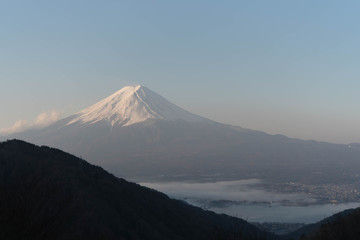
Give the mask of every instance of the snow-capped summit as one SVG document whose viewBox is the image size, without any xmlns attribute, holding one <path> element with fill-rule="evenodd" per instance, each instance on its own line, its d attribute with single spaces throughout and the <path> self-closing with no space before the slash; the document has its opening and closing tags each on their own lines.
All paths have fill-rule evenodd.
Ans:
<svg viewBox="0 0 360 240">
<path fill-rule="evenodd" d="M 136 86 L 126 86 L 108 97 L 97 103 L 79 112 L 73 116 L 67 125 L 70 125 L 76 123 L 95 123 L 101 121 L 106 121 L 112 125 L 125 126 L 145 121 L 150 119 L 167 120 L 171 121 L 178 120 L 182 120 L 190 122 L 196 122 L 211 121 L 191 113 L 171 103 L 167 100 L 144 86 L 138 85 Z"/>
</svg>

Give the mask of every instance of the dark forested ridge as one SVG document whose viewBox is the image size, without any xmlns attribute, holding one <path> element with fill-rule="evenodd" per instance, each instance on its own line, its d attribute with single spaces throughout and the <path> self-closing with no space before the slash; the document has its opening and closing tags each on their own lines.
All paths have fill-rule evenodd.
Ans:
<svg viewBox="0 0 360 240">
<path fill-rule="evenodd" d="M 295 231 L 285 235 L 282 235 L 280 239 L 283 240 L 288 240 L 307 239 L 319 239 L 316 237 L 318 237 L 316 233 L 320 231 L 318 230 L 324 229 L 324 226 L 329 226 L 336 221 L 337 221 L 357 211 L 359 211 L 355 209 L 349 209 L 342 211 L 324 219 L 318 222 L 306 225 L 303 227 Z M 359 238 L 355 238 L 360 240 L 360 236 L 359 234 Z"/>
<path fill-rule="evenodd" d="M 322 221 L 320 225 L 308 234 L 304 235 L 299 238 L 302 240 L 343 240 L 341 239 L 348 240 L 360 240 L 360 208 L 356 208 L 358 209 L 347 210 L 343 212 L 338 213 L 331 217 Z"/>
<path fill-rule="evenodd" d="M 161 193 L 115 177 L 100 168 L 59 150 L 47 147 L 40 147 L 18 140 L 11 140 L 0 144 L 0 239 L 157 239 L 272 239 L 273 237 L 242 220 L 224 215 L 220 215 L 194 207 L 180 201 L 174 200 Z"/>
</svg>

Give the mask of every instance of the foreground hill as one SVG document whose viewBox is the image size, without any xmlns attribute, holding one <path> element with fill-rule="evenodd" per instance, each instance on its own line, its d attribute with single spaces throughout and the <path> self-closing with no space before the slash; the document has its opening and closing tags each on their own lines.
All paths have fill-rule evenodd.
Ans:
<svg viewBox="0 0 360 240">
<path fill-rule="evenodd" d="M 0 144 L 0 239 L 126 239 L 215 239 L 271 239 L 272 237 L 259 230 L 241 219 L 220 215 L 191 206 L 183 202 L 171 199 L 164 194 L 115 177 L 101 168 L 89 164 L 83 160 L 61 151 L 47 147 L 39 147 L 22 141 L 12 140 Z"/>
<path fill-rule="evenodd" d="M 137 180 L 153 178 L 160 176 L 169 178 L 180 176 L 187 180 L 191 179 L 198 180 L 203 176 L 217 176 L 215 180 L 257 178 L 265 179 L 269 181 L 296 181 L 306 183 L 328 183 L 351 182 L 360 170 L 360 148 L 356 145 L 344 145 L 294 139 L 279 135 L 270 135 L 262 132 L 221 124 L 191 113 L 171 103 L 167 100 L 144 86 L 127 86 L 99 102 L 75 114 L 60 120 L 44 129 L 31 130 L 6 137 L 21 139 L 41 145 L 45 145 L 58 148 L 84 158 L 93 163 L 101 166 L 116 175 Z"/>
<path fill-rule="evenodd" d="M 325 230 L 327 231 L 330 230 L 331 226 L 338 221 L 343 221 L 341 220 L 349 215 L 355 214 L 356 216 L 356 212 L 357 210 L 358 214 L 360 209 L 356 210 L 357 209 L 348 209 L 343 211 L 342 211 L 315 223 L 306 225 L 303 227 L 295 231 L 285 235 L 282 235 L 280 239 L 283 240 L 307 239 L 319 239 L 320 236 L 319 233 Z M 349 227 L 357 224 L 360 222 L 358 221 L 353 223 L 347 223 Z M 355 229 L 348 228 L 347 230 L 349 234 L 353 233 Z M 342 239 L 338 237 L 333 239 Z"/>
<path fill-rule="evenodd" d="M 340 239 L 349 240 L 356 240 L 360 239 L 360 208 L 349 210 L 337 214 L 328 219 L 322 220 L 321 225 L 314 229 L 309 233 L 299 238 L 305 240 L 342 240 Z"/>
</svg>

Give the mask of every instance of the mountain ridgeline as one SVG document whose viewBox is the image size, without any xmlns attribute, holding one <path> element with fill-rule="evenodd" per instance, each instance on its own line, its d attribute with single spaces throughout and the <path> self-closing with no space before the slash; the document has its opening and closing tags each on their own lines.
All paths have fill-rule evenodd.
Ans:
<svg viewBox="0 0 360 240">
<path fill-rule="evenodd" d="M 191 206 L 183 202 L 171 199 L 164 194 L 115 177 L 99 167 L 90 164 L 83 160 L 56 149 L 45 147 L 40 147 L 17 140 L 0 143 L 0 239 L 103 239 L 152 239 L 156 240 L 169 239 L 273 239 L 273 235 L 261 231 L 243 220 L 224 215 L 220 215 Z"/>
<path fill-rule="evenodd" d="M 270 181 L 295 181 L 307 183 L 351 182 L 360 170 L 360 149 L 357 144 L 346 145 L 294 139 L 279 135 L 270 135 L 263 132 L 246 129 L 215 122 L 191 113 L 171 103 L 167 100 L 144 86 L 129 86 L 122 89 L 101 101 L 75 114 L 61 120 L 43 129 L 35 129 L 5 137 L 9 139 L 15 138 L 26 140 L 34 143 L 58 148 L 84 158 L 95 164 L 99 165 L 119 176 L 135 180 L 152 179 L 162 176 L 168 179 L 178 176 L 183 176 L 185 180 L 193 179 L 197 180 L 203 176 L 215 176 L 213 180 L 260 178 Z"/>
</svg>

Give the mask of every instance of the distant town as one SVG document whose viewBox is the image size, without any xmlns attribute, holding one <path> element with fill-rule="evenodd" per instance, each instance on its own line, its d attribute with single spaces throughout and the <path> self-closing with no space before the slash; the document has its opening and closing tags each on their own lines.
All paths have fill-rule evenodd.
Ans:
<svg viewBox="0 0 360 240">
<path fill-rule="evenodd" d="M 356 202 L 360 202 L 360 183 L 358 180 L 357 182 L 344 184 L 321 184 L 315 185 L 307 184 L 292 182 L 281 183 L 269 184 L 265 184 L 262 186 L 269 191 L 278 193 L 301 194 L 308 196 L 311 198 L 316 199 L 316 202 L 312 202 L 315 204 L 323 204 Z M 308 205 L 312 203 L 306 201 L 301 204 L 295 203 L 298 205 Z"/>
</svg>

